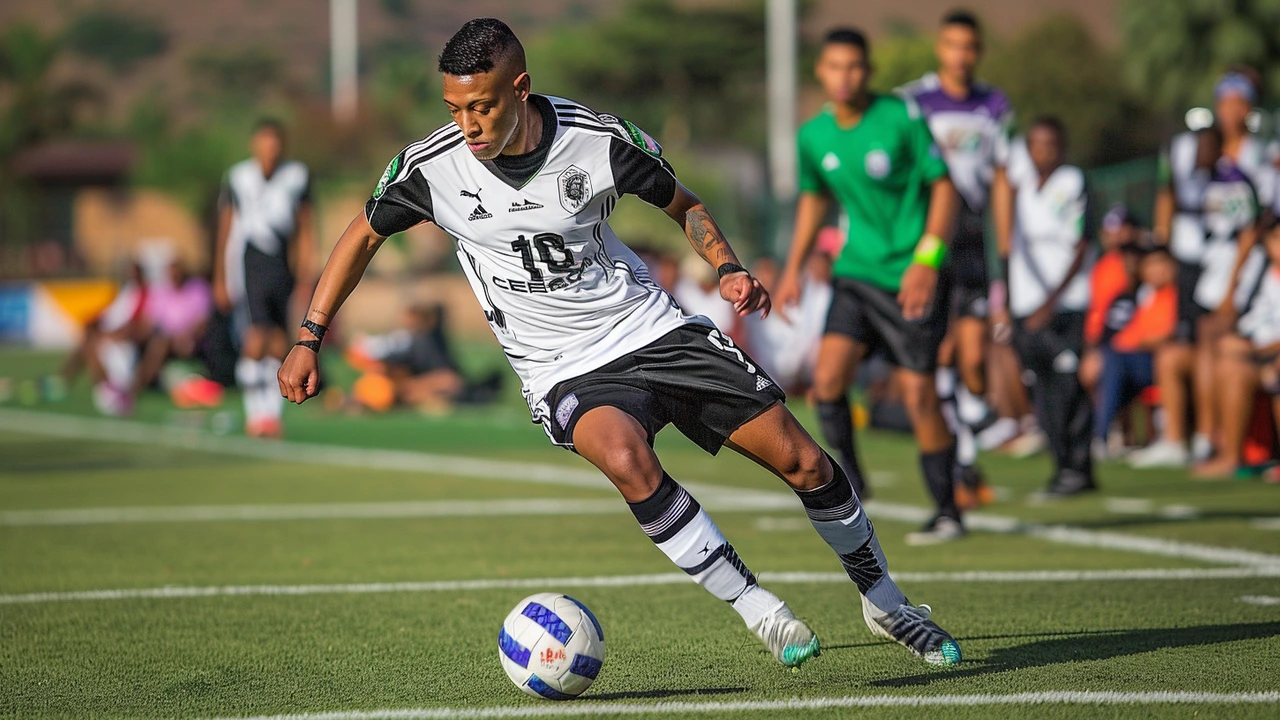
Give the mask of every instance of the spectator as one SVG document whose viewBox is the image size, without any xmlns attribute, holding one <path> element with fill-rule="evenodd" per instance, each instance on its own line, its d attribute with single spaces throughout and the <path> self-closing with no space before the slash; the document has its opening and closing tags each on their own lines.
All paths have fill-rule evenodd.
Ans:
<svg viewBox="0 0 1280 720">
<path fill-rule="evenodd" d="M 1261 389 L 1271 396 L 1277 424 L 1280 428 L 1280 225 L 1273 221 L 1263 236 L 1264 248 L 1270 263 L 1251 307 L 1240 319 L 1233 332 L 1219 339 L 1216 392 L 1220 398 L 1222 438 L 1216 457 L 1195 467 L 1195 476 L 1206 478 L 1228 477 L 1240 466 L 1242 447 L 1257 390 Z M 1270 478 L 1280 479 L 1274 471 Z"/>
<path fill-rule="evenodd" d="M 144 312 L 146 338 L 142 347 L 142 356 L 129 391 L 135 396 L 156 381 L 164 364 L 172 358 L 195 358 L 206 333 L 213 308 L 212 286 L 203 278 L 188 274 L 179 260 L 169 263 L 167 276 L 151 287 Z"/>
<path fill-rule="evenodd" d="M 1174 338 L 1156 352 L 1156 375 L 1165 421 L 1161 439 L 1130 458 L 1134 467 L 1183 467 L 1191 460 L 1206 461 L 1213 452 L 1212 436 L 1218 424 L 1215 415 L 1215 348 L 1220 338 L 1229 331 L 1237 312 L 1244 310 L 1261 274 L 1261 258 L 1251 250 L 1258 205 L 1255 183 L 1224 151 L 1226 134 L 1214 127 L 1198 134 L 1197 167 L 1202 168 L 1197 193 L 1181 192 L 1180 202 L 1198 213 L 1204 236 L 1198 263 L 1183 263 L 1179 268 L 1180 284 L 1179 317 Z M 1186 444 L 1188 401 L 1185 385 L 1189 378 L 1194 388 L 1195 432 L 1189 453 Z"/>
<path fill-rule="evenodd" d="M 1015 194 L 1015 231 L 1008 261 L 1009 311 L 1014 321 L 1014 343 L 1024 367 L 1034 375 L 1034 387 L 1041 424 L 1054 457 L 1055 470 L 1046 494 L 1051 497 L 1064 497 L 1095 489 L 1090 444 L 1093 409 L 1077 375 L 1083 346 L 1084 314 L 1088 301 L 1088 244 L 1084 235 L 1086 197 L 1083 172 L 1078 168 L 1064 164 L 1066 136 L 1062 123 L 1054 117 L 1041 117 L 1033 122 L 1027 133 L 1027 152 L 1030 163 L 1009 171 Z"/>
<path fill-rule="evenodd" d="M 679 264 L 679 279 L 673 291 L 674 297 L 686 314 L 704 316 L 713 321 L 717 327 L 737 340 L 739 336 L 738 319 L 732 304 L 724 301 L 720 294 L 720 287 L 715 269 L 695 254 L 687 254 Z"/>
<path fill-rule="evenodd" d="M 1138 261 L 1141 285 L 1133 292 L 1126 290 L 1114 298 L 1108 309 L 1100 335 L 1102 361 L 1097 396 L 1097 421 L 1095 427 L 1095 455 L 1105 455 L 1106 441 L 1109 429 L 1118 412 L 1154 383 L 1153 352 L 1173 335 L 1177 319 L 1176 262 L 1165 246 L 1144 250 L 1133 243 L 1120 249 L 1125 265 Z"/>
<path fill-rule="evenodd" d="M 832 258 L 819 247 L 811 253 L 804 266 L 804 285 L 799 305 L 790 316 L 790 323 L 775 312 L 762 320 L 757 314 L 745 318 L 746 343 L 752 357 L 760 363 L 774 380 L 790 392 L 803 394 L 812 382 L 818 347 L 831 297 Z M 771 257 L 762 257 L 752 265 L 751 273 L 769 292 L 776 286 L 780 270 L 777 262 Z"/>
<path fill-rule="evenodd" d="M 1112 208 L 1102 219 L 1100 237 L 1103 253 L 1095 263 L 1090 276 L 1090 301 L 1086 316 L 1085 335 L 1086 352 L 1081 362 L 1080 379 L 1086 390 L 1092 393 L 1102 372 L 1103 340 L 1107 316 L 1114 302 L 1123 295 L 1134 290 L 1138 274 L 1138 257 L 1136 253 L 1137 228 L 1124 205 L 1120 204 Z"/>
<path fill-rule="evenodd" d="M 141 265 L 135 263 L 129 266 L 128 274 L 111 303 L 93 320 L 86 325 L 81 342 L 67 357 L 57 375 L 61 384 L 67 387 L 73 386 L 81 372 L 87 372 L 94 385 L 98 386 L 107 381 L 108 373 L 103 361 L 104 349 L 116 343 L 133 344 L 142 338 L 143 311 L 147 301 L 147 290 Z M 127 377 L 132 368 L 132 359 L 118 369 L 113 368 L 111 375 L 117 380 L 117 387 L 127 387 Z M 112 347 L 104 353 L 113 357 L 113 365 L 121 364 L 120 360 L 128 359 L 129 352 L 117 352 Z M 116 394 L 104 388 L 94 393 L 104 397 Z"/>
</svg>

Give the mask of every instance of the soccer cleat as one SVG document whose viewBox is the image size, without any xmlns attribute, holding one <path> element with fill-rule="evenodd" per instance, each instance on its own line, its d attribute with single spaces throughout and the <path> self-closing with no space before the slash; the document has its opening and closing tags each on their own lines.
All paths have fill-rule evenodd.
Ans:
<svg viewBox="0 0 1280 720">
<path fill-rule="evenodd" d="M 807 660 L 818 655 L 820 651 L 819 639 L 805 623 L 795 618 L 792 612 L 786 604 L 782 603 L 764 617 L 751 628 L 775 657 L 787 667 L 797 667 Z"/>
<path fill-rule="evenodd" d="M 947 516 L 938 516 L 927 525 L 919 531 L 908 533 L 905 540 L 909 546 L 920 546 L 940 544 L 960 539 L 965 533 L 963 526 L 960 522 Z"/>
<path fill-rule="evenodd" d="M 862 595 L 863 618 L 872 635 L 897 642 L 910 650 L 917 656 L 934 665 L 954 665 L 961 661 L 960 647 L 953 638 L 930 619 L 932 609 L 927 605 L 914 606 L 908 603 L 902 604 L 892 612 L 885 612 L 877 607 Z"/>
</svg>

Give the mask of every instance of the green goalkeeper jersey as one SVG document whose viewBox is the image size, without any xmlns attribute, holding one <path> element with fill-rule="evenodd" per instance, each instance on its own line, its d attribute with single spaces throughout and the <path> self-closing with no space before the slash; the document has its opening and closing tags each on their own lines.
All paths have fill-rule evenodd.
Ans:
<svg viewBox="0 0 1280 720">
<path fill-rule="evenodd" d="M 851 127 L 840 127 L 830 106 L 801 127 L 798 138 L 800 192 L 829 193 L 843 207 L 848 239 L 834 266 L 834 275 L 858 280 L 895 292 L 925 229 L 931 193 L 931 183 L 947 174 L 947 167 L 919 108 L 911 101 L 888 95 L 874 95 L 860 122 Z"/>
</svg>

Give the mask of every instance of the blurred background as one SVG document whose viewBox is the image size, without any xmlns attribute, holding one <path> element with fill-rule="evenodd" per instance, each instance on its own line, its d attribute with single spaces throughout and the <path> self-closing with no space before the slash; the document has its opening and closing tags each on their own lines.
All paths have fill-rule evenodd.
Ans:
<svg viewBox="0 0 1280 720">
<path fill-rule="evenodd" d="M 228 166 L 247 156 L 247 137 L 262 116 L 281 117 L 289 127 L 289 153 L 313 168 L 321 258 L 367 197 L 386 160 L 446 121 L 434 61 L 445 39 L 471 16 L 497 15 L 509 22 L 527 44 L 535 90 L 566 96 L 632 120 L 660 139 L 684 181 L 706 199 L 746 257 L 778 253 L 778 228 L 786 224 L 787 188 L 770 182 L 767 47 L 770 11 L 764 2 L 691 0 L 473 2 L 465 4 L 419 0 L 231 0 L 193 5 L 147 0 L 10 0 L 0 5 L 0 294 L 0 340 L 47 346 L 71 346 L 81 324 L 103 309 L 138 252 L 176 255 L 192 273 L 209 273 L 219 184 Z M 1122 198 L 1144 222 L 1150 217 L 1157 150 L 1183 123 L 1188 109 L 1210 103 L 1214 79 L 1232 62 L 1260 68 L 1273 97 L 1279 97 L 1280 2 L 1182 0 L 976 0 L 967 4 L 987 26 L 988 50 L 978 74 L 1008 91 L 1023 122 L 1043 112 L 1062 116 L 1071 135 L 1070 160 L 1090 171 L 1097 213 Z M 793 124 L 812 114 L 821 102 L 809 71 L 817 39 L 833 23 L 860 25 L 872 35 L 877 89 L 889 90 L 933 68 L 932 39 L 938 19 L 952 1 L 782 2 L 796 13 Z M 455 262 L 446 237 L 425 226 L 389 243 L 354 300 L 360 308 L 435 299 L 446 303 L 458 333 L 484 336 L 483 318 L 453 273 Z M 685 241 L 666 219 L 624 199 L 613 221 L 619 234 L 634 245 L 675 250 Z M 347 320 L 385 331 L 397 315 L 352 309 Z M 1256 119 L 1269 137 L 1266 112 Z"/>
</svg>

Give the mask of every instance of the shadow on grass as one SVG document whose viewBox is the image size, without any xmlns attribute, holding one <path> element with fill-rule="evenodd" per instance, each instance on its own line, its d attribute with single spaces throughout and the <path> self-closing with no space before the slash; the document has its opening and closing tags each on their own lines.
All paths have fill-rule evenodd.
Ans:
<svg viewBox="0 0 1280 720">
<path fill-rule="evenodd" d="M 691 688 L 608 693 L 589 695 L 585 699 L 596 701 L 625 700 L 662 698 L 682 696 L 702 696 L 743 693 L 748 689 L 744 687 L 729 687 L 727 688 Z"/>
<path fill-rule="evenodd" d="M 967 661 L 958 668 L 925 674 L 874 681 L 870 685 L 885 687 L 905 687 L 927 685 L 936 681 L 976 677 L 1005 671 L 1113 658 L 1167 649 L 1280 636 L 1280 622 L 1266 622 L 1192 627 L 1109 631 L 1091 631 L 1059 635 L 1019 645 L 995 649 L 984 659 Z M 981 636 L 985 639 L 1021 636 Z"/>
</svg>

